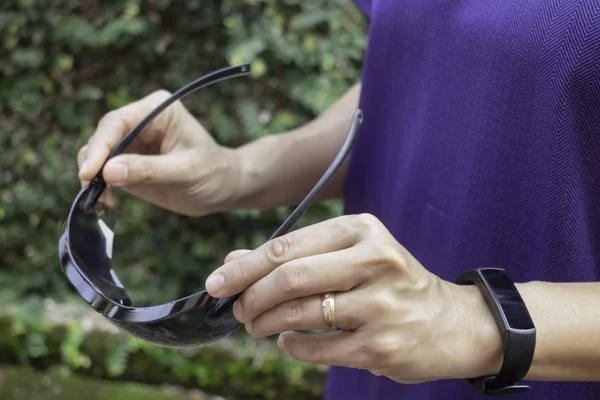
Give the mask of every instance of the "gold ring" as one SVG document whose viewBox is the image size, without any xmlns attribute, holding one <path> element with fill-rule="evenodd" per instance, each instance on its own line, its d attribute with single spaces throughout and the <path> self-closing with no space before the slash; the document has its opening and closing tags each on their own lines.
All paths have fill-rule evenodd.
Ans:
<svg viewBox="0 0 600 400">
<path fill-rule="evenodd" d="M 337 326 L 335 314 L 335 293 L 329 292 L 330 293 L 325 293 L 321 295 L 321 304 L 322 314 L 328 329 L 333 330 L 337 329 Z"/>
</svg>

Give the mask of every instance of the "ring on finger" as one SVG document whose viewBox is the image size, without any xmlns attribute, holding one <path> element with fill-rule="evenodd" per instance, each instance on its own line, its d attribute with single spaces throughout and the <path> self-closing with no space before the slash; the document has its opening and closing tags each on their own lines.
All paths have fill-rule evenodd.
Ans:
<svg viewBox="0 0 600 400">
<path fill-rule="evenodd" d="M 321 295 L 321 307 L 322 313 L 327 329 L 333 330 L 337 330 L 337 325 L 335 311 L 335 292 L 329 292 Z"/>
</svg>

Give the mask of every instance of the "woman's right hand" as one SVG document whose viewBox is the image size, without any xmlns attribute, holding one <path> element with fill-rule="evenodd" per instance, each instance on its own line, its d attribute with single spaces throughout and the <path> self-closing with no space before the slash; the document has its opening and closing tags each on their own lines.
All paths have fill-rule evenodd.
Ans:
<svg viewBox="0 0 600 400">
<path fill-rule="evenodd" d="M 182 104 L 179 100 L 160 113 L 127 149 L 127 153 L 115 157 L 107 162 L 102 175 L 109 186 L 120 187 L 140 198 L 167 210 L 190 216 L 200 216 L 217 211 L 232 196 L 239 174 L 234 150 L 220 146 Z M 88 182 L 97 174 L 111 151 L 130 130 L 157 106 L 171 95 L 166 91 L 157 91 L 140 100 L 110 112 L 101 119 L 94 134 L 78 153 L 79 177 L 83 184 Z"/>
</svg>

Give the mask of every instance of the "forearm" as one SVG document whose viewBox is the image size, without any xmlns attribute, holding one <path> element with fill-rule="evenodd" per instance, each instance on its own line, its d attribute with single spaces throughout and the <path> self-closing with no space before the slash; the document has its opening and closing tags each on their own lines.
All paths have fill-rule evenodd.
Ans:
<svg viewBox="0 0 600 400">
<path fill-rule="evenodd" d="M 243 208 L 267 209 L 280 206 L 296 204 L 304 197 L 325 171 L 333 159 L 344 139 L 350 124 L 353 113 L 357 106 L 361 86 L 357 84 L 351 88 L 335 103 L 313 121 L 295 130 L 262 138 L 231 151 L 232 160 L 237 167 L 230 198 L 223 207 L 228 210 Z M 337 173 L 324 193 L 323 198 L 339 197 L 342 193 L 347 162 Z"/>
<path fill-rule="evenodd" d="M 557 381 L 600 381 L 600 283 L 559 283 L 531 282 L 517 286 L 529 310 L 537 329 L 537 341 L 533 364 L 526 378 L 530 380 Z"/>
<path fill-rule="evenodd" d="M 600 381 L 600 283 L 552 283 L 536 281 L 517 285 L 536 327 L 536 345 L 533 363 L 525 379 L 536 381 Z M 497 330 L 481 329 L 491 335 L 483 348 L 494 349 L 496 356 L 486 372 L 492 376 L 498 371 L 502 362 L 501 347 L 501 339 Z M 491 316 L 487 315 L 481 320 L 488 324 L 494 323 Z M 484 310 L 485 304 L 480 301 L 480 306 L 484 314 L 489 314 L 489 310 Z"/>
</svg>

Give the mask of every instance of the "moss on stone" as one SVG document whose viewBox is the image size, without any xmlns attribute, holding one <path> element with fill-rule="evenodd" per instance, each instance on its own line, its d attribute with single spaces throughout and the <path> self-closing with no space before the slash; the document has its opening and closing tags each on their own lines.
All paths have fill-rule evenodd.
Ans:
<svg viewBox="0 0 600 400">
<path fill-rule="evenodd" d="M 40 318 L 31 318 L 30 311 L 26 309 L 24 318 L 18 311 L 0 313 L 0 362 L 33 366 L 39 370 L 61 366 L 77 373 L 98 379 L 174 385 L 220 395 L 224 397 L 264 400 L 316 400 L 322 397 L 326 368 L 296 361 L 286 355 L 270 341 L 256 341 L 242 334 L 220 341 L 213 345 L 195 349 L 176 350 L 157 347 L 125 336 L 116 331 L 96 314 L 84 308 L 78 309 L 68 317 L 60 320 L 47 313 L 47 321 L 40 324 Z M 58 307 L 65 312 L 70 309 L 67 305 Z"/>
<path fill-rule="evenodd" d="M 133 383 L 102 381 L 95 379 L 68 374 L 42 373 L 29 368 L 0 366 L 0 400 L 50 400 L 54 399 L 71 400 L 121 400 L 217 400 L 217 397 L 207 395 L 198 391 L 188 392 L 175 387 L 157 386 L 151 386 Z"/>
</svg>

